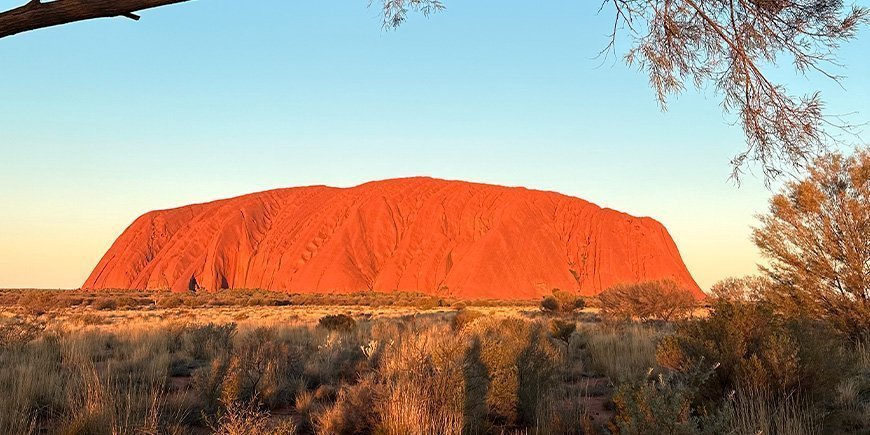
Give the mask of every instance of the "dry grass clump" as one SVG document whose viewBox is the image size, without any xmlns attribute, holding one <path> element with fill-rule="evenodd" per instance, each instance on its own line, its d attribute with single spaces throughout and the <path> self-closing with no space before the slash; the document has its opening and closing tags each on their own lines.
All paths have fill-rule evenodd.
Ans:
<svg viewBox="0 0 870 435">
<path fill-rule="evenodd" d="M 58 433 L 156 433 L 158 426 L 174 423 L 179 417 L 178 413 L 164 408 L 168 375 L 169 357 L 163 336 L 128 336 L 111 338 L 100 334 L 84 334 L 72 337 L 57 337 L 49 334 L 22 347 L 0 349 L 0 363 L 5 368 L 0 374 L 0 384 L 5 394 L 0 397 L 0 426 L 4 433 L 53 432 Z"/>
<path fill-rule="evenodd" d="M 572 337 L 572 348 L 581 352 L 585 361 L 586 367 L 593 372 L 606 377 L 617 383 L 632 382 L 640 381 L 646 377 L 651 369 L 657 368 L 656 357 L 656 347 L 659 340 L 668 332 L 664 329 L 650 325 L 636 324 L 618 325 L 594 324 L 584 326 L 579 332 Z"/>
<path fill-rule="evenodd" d="M 543 324 L 516 319 L 480 318 L 461 329 L 459 334 L 440 326 L 428 329 L 424 334 L 406 337 L 389 345 L 377 370 L 378 377 L 384 384 L 384 401 L 380 406 L 381 420 L 380 429 L 387 433 L 477 433 L 517 427 L 532 427 L 542 418 L 543 402 L 555 388 L 560 368 L 564 362 L 564 355 L 547 335 Z"/>
<path fill-rule="evenodd" d="M 464 424 L 466 397 L 469 396 L 468 427 L 479 427 L 482 423 L 485 392 L 487 380 L 478 361 L 469 361 L 473 365 L 464 370 L 465 347 L 459 337 L 444 328 L 437 328 L 420 335 L 405 335 L 387 345 L 377 371 L 378 381 L 383 382 L 382 399 L 376 407 L 381 419 L 377 429 L 386 434 L 429 433 L 460 434 Z"/>
<path fill-rule="evenodd" d="M 327 408 L 321 413 L 316 416 L 314 426 L 318 434 L 354 434 L 367 433 L 379 424 L 379 416 L 373 405 L 377 401 L 378 387 L 374 385 L 372 376 L 367 376 L 355 384 L 346 386 L 339 391 L 333 406 Z"/>
<path fill-rule="evenodd" d="M 787 397 L 783 399 L 775 399 L 767 390 L 743 389 L 738 389 L 725 408 L 724 417 L 724 426 L 729 433 L 750 434 L 772 434 L 809 435 L 825 433 L 823 426 L 823 417 L 820 410 L 815 408 L 808 403 L 799 401 L 793 397 Z"/>
<path fill-rule="evenodd" d="M 870 428 L 870 341 L 864 340 L 856 343 L 853 349 L 853 369 L 842 379 L 836 385 L 834 392 L 834 398 L 835 410 L 828 420 L 835 420 L 840 424 L 838 428 L 844 432 L 853 431 L 858 432 Z"/>
</svg>

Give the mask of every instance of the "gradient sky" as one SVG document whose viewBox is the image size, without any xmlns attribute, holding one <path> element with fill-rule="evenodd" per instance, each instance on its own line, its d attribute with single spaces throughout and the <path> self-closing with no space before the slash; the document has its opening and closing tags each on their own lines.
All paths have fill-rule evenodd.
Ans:
<svg viewBox="0 0 870 435">
<path fill-rule="evenodd" d="M 72 288 L 80 286 L 109 245 L 136 217 L 144 212 L 279 187 L 318 184 L 349 186 L 377 179 L 424 175 L 558 191 L 636 215 L 652 216 L 667 225 L 692 273 L 703 289 L 722 277 L 754 273 L 759 256 L 748 238 L 755 214 L 765 210 L 770 193 L 757 177 L 747 176 L 739 188 L 729 181 L 729 159 L 744 148 L 742 133 L 719 109 L 719 98 L 710 90 L 688 91 L 661 113 L 643 74 L 619 61 L 597 59 L 613 17 L 607 7 L 598 15 L 599 2 L 557 1 L 543 7 L 520 1 L 449 2 L 447 11 L 428 18 L 414 17 L 396 31 L 382 31 L 377 7 L 367 8 L 367 1 L 315 2 L 202 0 L 141 13 L 143 20 L 109 19 L 73 24 L 0 39 L 0 287 Z M 870 34 L 863 37 L 841 49 L 845 90 L 817 76 L 798 77 L 786 69 L 773 75 L 799 93 L 821 88 L 831 114 L 857 112 L 849 120 L 870 121 Z M 0 0 L 0 9 L 8 9 L 24 1 Z M 628 41 L 620 40 L 616 49 L 624 53 Z"/>
</svg>

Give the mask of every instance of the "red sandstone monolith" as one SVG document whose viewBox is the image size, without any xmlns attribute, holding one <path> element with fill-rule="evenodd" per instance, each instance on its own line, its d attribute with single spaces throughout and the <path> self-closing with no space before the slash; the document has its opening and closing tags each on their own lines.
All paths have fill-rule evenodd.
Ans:
<svg viewBox="0 0 870 435">
<path fill-rule="evenodd" d="M 407 291 L 460 298 L 537 299 L 556 288 L 591 296 L 614 284 L 664 278 L 676 281 L 699 298 L 704 296 L 685 266 L 673 241 L 663 225 L 648 217 L 635 217 L 554 192 L 426 178 L 409 178 L 372 182 L 350 188 L 318 186 L 278 189 L 217 201 L 146 213 L 134 221 L 117 239 L 82 286 L 86 289 L 169 289 L 177 291 L 243 288 L 298 292 Z"/>
</svg>

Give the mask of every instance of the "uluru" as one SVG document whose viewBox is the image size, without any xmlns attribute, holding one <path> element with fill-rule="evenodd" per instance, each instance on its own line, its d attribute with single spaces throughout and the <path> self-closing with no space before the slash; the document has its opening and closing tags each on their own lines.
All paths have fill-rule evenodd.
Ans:
<svg viewBox="0 0 870 435">
<path fill-rule="evenodd" d="M 460 298 L 538 299 L 555 288 L 591 296 L 615 284 L 658 279 L 671 279 L 700 298 L 704 295 L 688 271 L 671 236 L 663 225 L 650 217 L 636 217 L 559 193 L 502 186 L 419 177 L 370 182 L 350 188 L 315 186 L 278 189 L 200 204 L 148 212 L 136 219 L 113 243 L 82 287 L 86 289 L 126 289 L 192 291 L 212 291 L 222 289 L 264 289 L 297 293 L 343 293 L 365 291 L 405 291 Z"/>
</svg>

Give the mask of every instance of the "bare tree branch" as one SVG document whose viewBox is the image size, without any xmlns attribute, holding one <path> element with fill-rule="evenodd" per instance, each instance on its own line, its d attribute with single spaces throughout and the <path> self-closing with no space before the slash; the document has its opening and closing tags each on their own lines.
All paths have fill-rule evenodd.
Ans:
<svg viewBox="0 0 870 435">
<path fill-rule="evenodd" d="M 765 66 L 776 65 L 784 56 L 799 73 L 814 71 L 839 83 L 840 77 L 827 71 L 829 66 L 838 66 L 833 54 L 841 42 L 854 38 L 859 26 L 867 22 L 870 11 L 860 7 L 848 7 L 841 0 L 605 0 L 602 6 L 609 4 L 615 9 L 614 26 L 606 50 L 612 49 L 619 28 L 627 27 L 633 46 L 626 55 L 626 61 L 646 70 L 663 110 L 668 97 L 682 92 L 688 80 L 697 88 L 710 84 L 723 96 L 722 105 L 724 112 L 736 114 L 746 136 L 747 148 L 732 160 L 733 175 L 736 180 L 748 161 L 761 165 L 767 183 L 781 173 L 803 168 L 819 154 L 839 142 L 830 129 L 853 133 L 854 126 L 834 120 L 824 114 L 824 105 L 818 93 L 798 97 L 790 95 L 786 88 L 770 81 L 764 71 Z"/>
<path fill-rule="evenodd" d="M 147 9 L 188 1 L 190 0 L 59 0 L 43 3 L 38 0 L 32 0 L 22 6 L 0 13 L 0 38 L 28 31 L 80 21 L 98 18 L 117 17 L 126 17 L 137 21 L 139 17 L 135 12 Z"/>
</svg>

